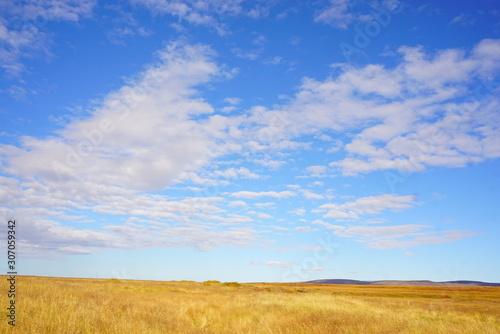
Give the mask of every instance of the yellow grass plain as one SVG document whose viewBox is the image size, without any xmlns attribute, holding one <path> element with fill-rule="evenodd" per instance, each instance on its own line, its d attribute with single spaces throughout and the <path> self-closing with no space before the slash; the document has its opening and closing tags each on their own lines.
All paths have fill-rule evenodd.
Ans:
<svg viewBox="0 0 500 334">
<path fill-rule="evenodd" d="M 15 327 L 7 324 L 8 318 L 3 316 L 0 333 L 45 333 L 92 334 L 103 333 L 116 334 L 139 333 L 220 334 L 261 333 L 368 334 L 373 333 L 396 334 L 416 333 L 500 334 L 500 287 L 426 287 L 292 284 L 267 283 L 225 284 L 214 281 L 210 282 L 172 281 L 165 282 L 153 281 L 59 278 L 17 276 L 17 318 Z M 6 276 L 2 276 L 1 306 L 6 316 L 8 304 Z"/>
</svg>

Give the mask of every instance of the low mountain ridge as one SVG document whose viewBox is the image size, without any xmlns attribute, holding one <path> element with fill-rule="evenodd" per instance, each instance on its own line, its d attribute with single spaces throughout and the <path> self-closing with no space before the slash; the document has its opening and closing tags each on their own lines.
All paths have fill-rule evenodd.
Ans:
<svg viewBox="0 0 500 334">
<path fill-rule="evenodd" d="M 367 281 L 347 279 L 322 279 L 318 280 L 307 281 L 303 283 L 320 284 L 340 284 L 363 285 L 373 285 L 396 286 L 479 286 L 500 287 L 500 283 L 491 283 L 479 281 L 475 281 L 463 280 L 452 281 L 436 282 L 428 280 L 389 280 Z"/>
</svg>

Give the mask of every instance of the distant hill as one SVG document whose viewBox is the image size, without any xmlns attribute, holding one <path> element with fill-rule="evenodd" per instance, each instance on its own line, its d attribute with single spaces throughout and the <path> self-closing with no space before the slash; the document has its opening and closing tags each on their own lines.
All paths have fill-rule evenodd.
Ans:
<svg viewBox="0 0 500 334">
<path fill-rule="evenodd" d="M 366 281 L 347 279 L 322 279 L 320 280 L 316 280 L 304 282 L 304 283 L 319 284 L 341 284 L 364 285 L 372 285 L 395 286 L 479 286 L 500 287 L 500 283 L 490 283 L 479 281 L 472 281 L 462 280 L 454 281 L 436 282 L 428 280 L 388 280 L 370 281 Z"/>
</svg>

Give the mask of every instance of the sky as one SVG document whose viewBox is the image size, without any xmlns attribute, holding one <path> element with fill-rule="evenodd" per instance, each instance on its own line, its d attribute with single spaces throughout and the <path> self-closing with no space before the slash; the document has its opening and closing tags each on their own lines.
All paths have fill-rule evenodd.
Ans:
<svg viewBox="0 0 500 334">
<path fill-rule="evenodd" d="M 477 280 L 500 283 L 500 204 L 500 114 L 500 7 L 495 0 L 464 1 L 330 0 L 299 1 L 287 0 L 132 0 L 110 1 L 86 0 L 0 1 L 0 215 L 3 222 L 1 245 L 5 252 L 8 219 L 16 219 L 18 275 L 156 280 L 211 280 L 247 282 L 292 282 L 337 278 L 367 280 Z"/>
</svg>

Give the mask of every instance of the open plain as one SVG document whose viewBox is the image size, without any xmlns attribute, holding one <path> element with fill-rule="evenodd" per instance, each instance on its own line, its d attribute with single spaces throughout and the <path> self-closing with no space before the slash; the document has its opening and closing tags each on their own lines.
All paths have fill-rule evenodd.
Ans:
<svg viewBox="0 0 500 334">
<path fill-rule="evenodd" d="M 394 334 L 417 333 L 495 334 L 500 332 L 500 287 L 377 286 L 270 283 L 223 283 L 216 281 L 199 282 L 187 281 L 142 281 L 107 279 L 58 278 L 18 276 L 17 313 L 16 327 L 9 326 L 5 316 L 1 327 L 1 333 L 72 333 L 105 334 L 149 333 L 210 334 L 258 333 L 279 334 L 286 333 L 345 334 L 374 333 Z M 7 301 L 2 292 L 3 305 Z M 2 275 L 2 283 L 7 278 Z"/>
</svg>

